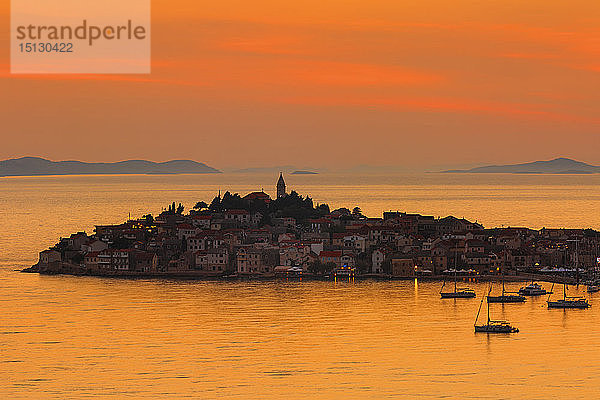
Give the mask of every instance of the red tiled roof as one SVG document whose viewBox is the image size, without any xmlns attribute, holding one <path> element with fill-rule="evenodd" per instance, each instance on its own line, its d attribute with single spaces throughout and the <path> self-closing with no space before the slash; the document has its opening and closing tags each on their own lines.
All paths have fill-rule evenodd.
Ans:
<svg viewBox="0 0 600 400">
<path fill-rule="evenodd" d="M 248 214 L 250 213 L 246 210 L 239 210 L 233 209 L 235 210 L 228 210 L 224 213 L 227 214 L 232 214 L 237 215 Z"/>
<path fill-rule="evenodd" d="M 262 192 L 254 192 L 250 193 L 243 197 L 243 199 L 248 200 L 261 199 L 259 200 L 271 201 L 271 199 L 269 195 L 261 191 Z"/>
<path fill-rule="evenodd" d="M 336 250 L 334 251 L 321 251 L 319 255 L 319 257 L 341 257 L 342 253 L 340 250 Z"/>
</svg>

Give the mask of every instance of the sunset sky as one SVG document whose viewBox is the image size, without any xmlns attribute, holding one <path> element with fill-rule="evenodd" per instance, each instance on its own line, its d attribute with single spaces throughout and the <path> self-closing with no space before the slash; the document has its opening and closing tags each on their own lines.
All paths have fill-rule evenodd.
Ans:
<svg viewBox="0 0 600 400">
<path fill-rule="evenodd" d="M 0 159 L 32 155 L 58 160 L 113 161 L 136 158 L 153 160 L 194 159 L 218 168 L 290 164 L 332 168 L 347 164 L 398 165 L 410 168 L 520 162 L 564 156 L 600 165 L 600 2 L 537 0 L 412 0 L 247 1 L 156 0 L 152 2 L 152 75 L 11 75 L 9 63 L 9 1 L 1 0 L 0 51 Z"/>
</svg>

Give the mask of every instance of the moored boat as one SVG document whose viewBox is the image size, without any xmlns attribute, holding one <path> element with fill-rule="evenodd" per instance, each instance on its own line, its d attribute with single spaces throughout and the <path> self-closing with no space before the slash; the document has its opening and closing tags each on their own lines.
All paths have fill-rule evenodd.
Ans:
<svg viewBox="0 0 600 400">
<path fill-rule="evenodd" d="M 441 298 L 472 298 L 476 297 L 476 295 L 475 291 L 469 288 L 454 288 L 456 289 L 452 292 L 440 292 Z"/>
<path fill-rule="evenodd" d="M 469 298 L 475 298 L 476 294 L 474 290 L 469 288 L 457 288 L 457 265 L 456 254 L 455 252 L 454 271 L 454 291 L 450 292 L 444 292 L 443 290 L 446 283 L 445 280 L 440 291 L 440 295 L 442 299 L 446 299 Z"/>
<path fill-rule="evenodd" d="M 509 323 L 505 321 L 495 321 L 489 320 L 488 324 L 480 325 L 475 325 L 475 332 L 492 333 L 518 333 L 519 329 L 513 326 Z"/>
<path fill-rule="evenodd" d="M 563 285 L 563 299 L 559 299 L 551 302 L 549 295 L 547 302 L 548 308 L 573 309 L 586 309 L 590 307 L 590 305 L 587 299 L 583 297 L 569 297 L 566 295 L 567 291 L 566 281 Z"/>
<path fill-rule="evenodd" d="M 526 286 L 519 289 L 519 294 L 523 296 L 536 296 L 545 295 L 549 293 L 540 285 L 532 282 L 532 283 Z"/>
<path fill-rule="evenodd" d="M 589 303 L 586 298 L 571 297 L 567 297 L 567 298 L 554 301 L 547 301 L 548 305 L 548 308 L 577 309 L 585 309 L 590 307 Z"/>
<path fill-rule="evenodd" d="M 487 304 L 487 323 L 481 325 L 477 325 L 477 322 L 483 302 L 483 298 L 482 298 L 477 315 L 474 326 L 475 332 L 488 333 L 518 333 L 519 329 L 511 325 L 509 322 L 500 320 L 490 320 L 490 303 L 489 298 Z M 487 298 L 491 292 L 491 284 L 490 287 Z"/>
<path fill-rule="evenodd" d="M 487 297 L 487 301 L 491 303 L 520 303 L 526 301 L 526 297 L 516 294 L 502 294 L 504 295 L 496 296 L 489 296 Z"/>
<path fill-rule="evenodd" d="M 499 296 L 490 296 L 488 293 L 487 300 L 490 303 L 519 303 L 523 302 L 527 299 L 518 293 L 506 292 L 505 288 L 504 279 L 504 275 L 503 273 L 502 286 L 502 294 Z"/>
</svg>

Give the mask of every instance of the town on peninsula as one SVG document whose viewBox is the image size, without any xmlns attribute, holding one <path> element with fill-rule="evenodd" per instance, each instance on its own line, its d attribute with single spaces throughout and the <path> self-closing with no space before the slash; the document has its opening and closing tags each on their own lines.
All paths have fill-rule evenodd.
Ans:
<svg viewBox="0 0 600 400">
<path fill-rule="evenodd" d="M 384 212 L 382 218 L 371 218 L 363 215 L 359 207 L 331 210 L 327 204 L 314 204 L 310 197 L 304 197 L 293 191 L 287 192 L 284 177 L 280 173 L 274 199 L 262 190 L 243 195 L 227 193 L 218 195 L 209 204 L 201 200 L 187 213 L 182 205 L 174 202 L 155 217 L 150 214 L 115 225 L 96 225 L 93 234 L 78 232 L 60 240 L 55 245 L 39 253 L 39 261 L 24 272 L 125 277 L 164 277 L 217 279 L 228 278 L 325 278 L 343 276 L 360 276 L 384 279 L 427 277 L 440 279 L 449 275 L 466 277 L 523 276 L 552 279 L 558 276 L 576 278 L 594 275 L 600 266 L 600 232 L 590 229 L 545 228 L 538 230 L 522 227 L 485 228 L 481 224 L 452 216 L 442 218 L 396 211 Z"/>
</svg>

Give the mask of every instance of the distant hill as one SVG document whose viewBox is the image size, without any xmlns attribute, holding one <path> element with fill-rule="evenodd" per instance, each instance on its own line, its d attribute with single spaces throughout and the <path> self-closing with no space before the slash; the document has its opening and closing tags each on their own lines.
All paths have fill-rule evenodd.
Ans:
<svg viewBox="0 0 600 400">
<path fill-rule="evenodd" d="M 301 173 L 320 173 L 316 171 L 326 171 L 323 169 L 318 169 L 312 168 L 305 166 L 283 165 L 278 166 L 252 167 L 239 169 L 237 168 L 225 169 L 225 172 L 230 173 L 258 174 L 264 174 L 269 173 L 278 175 L 281 171 L 285 174 L 297 174 L 297 172 Z"/>
<path fill-rule="evenodd" d="M 303 170 L 298 170 L 291 173 L 293 175 L 314 175 L 318 174 L 318 172 Z"/>
<path fill-rule="evenodd" d="M 279 172 L 283 172 L 287 173 L 295 170 L 299 168 L 291 165 L 282 165 L 280 166 L 256 167 L 243 168 L 239 169 L 234 169 L 226 170 L 226 172 L 237 173 L 259 174 L 266 173 L 271 173 L 275 174 L 275 173 L 279 174 Z"/>
<path fill-rule="evenodd" d="M 600 173 L 600 167 L 588 164 L 567 158 L 557 158 L 549 161 L 539 161 L 520 164 L 483 166 L 465 170 L 452 170 L 442 171 L 442 173 L 502 173 L 525 174 L 587 174 Z"/>
<path fill-rule="evenodd" d="M 0 161 L 0 176 L 30 176 L 53 175 L 79 175 L 102 174 L 191 174 L 220 173 L 220 171 L 204 164 L 188 160 L 176 160 L 158 163 L 144 160 L 132 160 L 110 163 L 89 163 L 78 161 L 52 161 L 37 157 L 24 157 L 22 158 Z"/>
</svg>

